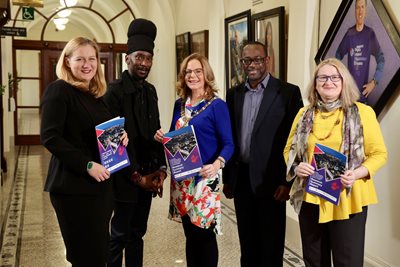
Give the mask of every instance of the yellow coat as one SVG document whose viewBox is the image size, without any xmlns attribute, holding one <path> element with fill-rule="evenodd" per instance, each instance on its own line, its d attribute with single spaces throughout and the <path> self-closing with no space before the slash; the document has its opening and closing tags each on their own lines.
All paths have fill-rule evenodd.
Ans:
<svg viewBox="0 0 400 267">
<path fill-rule="evenodd" d="M 315 195 L 305 192 L 304 197 L 304 201 L 310 203 L 319 205 L 319 223 L 323 223 L 335 220 L 341 220 L 348 219 L 349 215 L 361 212 L 363 206 L 378 203 L 374 184 L 372 178 L 379 168 L 383 166 L 387 159 L 387 151 L 379 125 L 375 113 L 371 107 L 357 102 L 358 107 L 363 128 L 365 161 L 361 164 L 369 170 L 369 176 L 356 180 L 348 197 L 346 195 L 346 190 L 343 188 L 340 195 L 340 201 L 338 206 Z M 319 143 L 335 150 L 340 151 L 342 140 L 342 131 L 343 113 L 339 109 L 328 114 L 324 113 L 327 117 L 323 118 L 316 113 L 313 125 L 313 131 L 317 136 L 310 133 L 307 148 L 309 161 L 311 161 L 315 143 Z M 287 163 L 290 146 L 299 119 L 306 107 L 299 111 L 293 123 L 284 152 L 285 159 Z M 340 123 L 332 129 L 333 126 L 338 117 L 340 111 Z M 318 140 L 317 137 L 321 139 L 329 135 L 332 130 L 331 136 L 322 141 Z"/>
</svg>

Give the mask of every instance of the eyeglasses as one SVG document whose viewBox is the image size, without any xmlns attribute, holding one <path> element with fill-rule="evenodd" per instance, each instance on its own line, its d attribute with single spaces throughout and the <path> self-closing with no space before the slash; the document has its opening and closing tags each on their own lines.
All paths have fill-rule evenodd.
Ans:
<svg viewBox="0 0 400 267">
<path fill-rule="evenodd" d="M 328 81 L 329 78 L 331 81 L 331 82 L 336 83 L 341 81 L 342 80 L 342 76 L 340 75 L 333 75 L 329 76 L 325 75 L 319 75 L 315 77 L 318 82 L 325 83 Z"/>
<path fill-rule="evenodd" d="M 242 58 L 240 59 L 242 63 L 243 64 L 248 66 L 249 64 L 250 66 L 252 62 L 253 62 L 258 65 L 260 65 L 264 63 L 266 57 L 259 57 L 253 58 L 245 57 L 247 58 Z"/>
<path fill-rule="evenodd" d="M 138 54 L 133 57 L 136 59 L 136 60 L 141 62 L 146 61 L 150 63 L 152 63 L 153 57 L 151 56 L 146 56 L 142 54 Z"/>
<path fill-rule="evenodd" d="M 184 72 L 183 72 L 186 77 L 190 77 L 192 73 L 192 72 L 198 77 L 203 74 L 203 70 L 202 68 L 198 68 L 193 70 L 189 69 L 184 70 Z"/>
</svg>

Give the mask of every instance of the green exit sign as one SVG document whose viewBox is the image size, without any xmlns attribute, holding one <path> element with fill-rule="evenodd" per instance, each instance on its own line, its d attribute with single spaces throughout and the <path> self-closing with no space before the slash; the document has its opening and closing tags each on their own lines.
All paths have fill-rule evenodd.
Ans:
<svg viewBox="0 0 400 267">
<path fill-rule="evenodd" d="M 32 7 L 22 7 L 22 19 L 25 20 L 34 20 L 34 8 Z"/>
</svg>

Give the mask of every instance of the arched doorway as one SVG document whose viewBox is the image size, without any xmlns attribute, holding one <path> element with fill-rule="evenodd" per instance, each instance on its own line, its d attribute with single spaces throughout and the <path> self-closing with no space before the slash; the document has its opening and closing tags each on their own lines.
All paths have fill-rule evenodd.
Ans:
<svg viewBox="0 0 400 267">
<path fill-rule="evenodd" d="M 126 30 L 130 22 L 134 17 L 133 12 L 124 0 L 114 0 L 112 6 L 109 1 L 93 0 L 79 0 L 75 6 L 60 6 L 60 0 L 48 0 L 43 8 L 33 8 L 38 17 L 27 30 L 27 38 L 21 38 L 17 37 L 13 39 L 13 70 L 12 77 L 14 81 L 11 99 L 15 103 L 14 120 L 14 127 L 15 145 L 40 145 L 39 131 L 40 127 L 40 99 L 47 85 L 57 78 L 55 74 L 55 66 L 61 52 L 67 41 L 76 36 L 82 36 L 96 40 L 101 48 L 101 60 L 107 83 L 117 78 L 122 69 L 122 62 L 123 54 L 126 50 Z M 52 22 L 59 17 L 61 11 L 71 11 L 65 30 L 61 30 Z M 21 22 L 17 18 L 21 16 L 22 6 L 17 8 L 13 27 L 20 27 Z"/>
</svg>

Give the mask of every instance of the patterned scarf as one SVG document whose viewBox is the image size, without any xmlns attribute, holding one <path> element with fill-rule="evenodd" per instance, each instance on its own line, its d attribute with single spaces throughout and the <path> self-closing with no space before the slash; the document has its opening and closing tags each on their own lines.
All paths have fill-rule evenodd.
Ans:
<svg viewBox="0 0 400 267">
<path fill-rule="evenodd" d="M 292 186 L 290 198 L 290 202 L 296 212 L 299 213 L 304 196 L 306 181 L 307 180 L 296 176 L 294 171 L 300 162 L 309 162 L 307 155 L 307 143 L 310 132 L 312 129 L 315 112 L 315 109 L 326 112 L 330 112 L 342 107 L 340 100 L 326 104 L 321 101 L 319 101 L 315 107 L 308 107 L 301 116 L 298 122 L 296 130 L 290 147 L 287 166 L 287 182 L 295 179 Z M 348 110 L 344 110 L 344 117 L 342 127 L 342 142 L 340 152 L 347 156 L 348 160 L 348 164 L 347 169 L 353 170 L 360 166 L 364 160 L 365 155 L 364 152 L 363 128 L 357 106 L 354 103 Z M 350 194 L 350 188 L 346 188 L 347 194 Z"/>
</svg>

